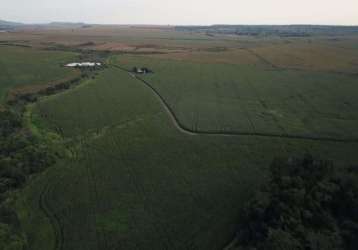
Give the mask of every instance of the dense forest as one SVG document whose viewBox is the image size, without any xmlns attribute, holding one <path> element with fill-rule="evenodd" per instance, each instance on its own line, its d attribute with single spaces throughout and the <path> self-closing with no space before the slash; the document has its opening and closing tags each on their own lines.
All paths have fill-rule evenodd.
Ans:
<svg viewBox="0 0 358 250">
<path fill-rule="evenodd" d="M 288 160 L 277 159 L 270 165 L 270 181 L 245 207 L 243 221 L 238 225 L 237 240 L 239 249 L 275 250 L 358 250 L 358 167 L 339 168 L 327 161 L 313 159 L 309 154 L 300 159 L 292 158 Z"/>
<path fill-rule="evenodd" d="M 27 129 L 23 126 L 22 115 L 12 110 L 7 109 L 0 112 L 0 249 L 23 249 L 26 244 L 21 232 L 17 216 L 13 209 L 12 191 L 22 187 L 32 174 L 38 173 L 54 163 L 55 159 L 55 155 L 46 143 L 39 138 L 35 136 Z"/>
</svg>

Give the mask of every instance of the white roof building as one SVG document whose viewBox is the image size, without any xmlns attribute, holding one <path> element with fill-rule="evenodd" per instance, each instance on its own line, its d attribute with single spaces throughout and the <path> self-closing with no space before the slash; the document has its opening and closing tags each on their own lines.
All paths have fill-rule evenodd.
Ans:
<svg viewBox="0 0 358 250">
<path fill-rule="evenodd" d="M 91 67 L 100 66 L 103 64 L 96 62 L 76 62 L 72 63 L 69 63 L 64 66 L 68 67 Z"/>
</svg>

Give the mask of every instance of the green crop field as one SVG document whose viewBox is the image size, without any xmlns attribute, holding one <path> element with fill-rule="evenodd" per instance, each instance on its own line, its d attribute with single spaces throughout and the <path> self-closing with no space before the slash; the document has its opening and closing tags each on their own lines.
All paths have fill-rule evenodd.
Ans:
<svg viewBox="0 0 358 250">
<path fill-rule="evenodd" d="M 357 76 L 337 73 L 279 69 L 262 64 L 254 64 L 250 65 L 238 64 L 197 63 L 173 60 L 152 58 L 140 56 L 119 56 L 112 62 L 130 70 L 133 66 L 150 68 L 155 73 L 141 77 L 157 89 L 175 112 L 181 124 L 186 128 L 192 131 L 251 133 L 305 137 L 343 139 L 358 139 L 358 115 L 356 111 L 358 107 L 358 91 Z"/>
<path fill-rule="evenodd" d="M 230 136 L 190 135 L 178 130 L 161 103 L 147 86 L 124 71 L 111 66 L 99 73 L 96 79 L 87 80 L 80 87 L 44 99 L 33 108 L 33 123 L 44 130 L 55 131 L 62 136 L 68 151 L 67 156 L 30 184 L 19 198 L 17 204 L 22 223 L 32 250 L 63 249 L 69 250 L 114 249 L 221 249 L 229 242 L 234 233 L 236 223 L 239 218 L 240 207 L 267 177 L 267 164 L 276 156 L 299 154 L 308 151 L 318 157 L 323 156 L 341 164 L 355 162 L 355 144 L 346 143 L 249 136 Z M 208 80 L 208 90 L 201 84 L 193 82 L 192 89 L 203 102 L 217 97 L 211 78 L 200 76 Z M 188 98 L 186 108 L 190 111 L 190 104 L 194 99 L 188 82 L 175 88 L 174 81 L 169 83 L 177 90 L 183 89 L 182 99 Z M 156 72 L 150 79 L 159 80 L 160 67 L 153 67 Z M 210 128 L 214 116 L 210 116 L 202 125 Z M 160 88 L 162 94 L 172 99 L 168 88 Z M 183 105 L 174 110 L 184 119 Z M 185 72 L 186 64 L 177 64 L 178 72 Z M 202 106 L 201 115 L 209 115 L 208 109 Z M 187 71 L 188 75 L 198 79 L 194 71 Z M 223 71 L 235 73 L 229 65 L 227 70 L 223 65 Z M 162 84 L 171 76 L 163 74 Z M 233 113 L 233 118 L 241 113 Z M 148 62 L 143 58 L 142 65 Z"/>
<path fill-rule="evenodd" d="M 47 84 L 51 82 L 78 75 L 78 72 L 73 70 L 62 67 L 64 63 L 71 61 L 77 56 L 75 53 L 46 51 L 22 47 L 8 46 L 0 45 L 0 66 L 1 70 L 0 79 L 0 102 L 3 102 L 9 89 L 11 88 Z"/>
</svg>

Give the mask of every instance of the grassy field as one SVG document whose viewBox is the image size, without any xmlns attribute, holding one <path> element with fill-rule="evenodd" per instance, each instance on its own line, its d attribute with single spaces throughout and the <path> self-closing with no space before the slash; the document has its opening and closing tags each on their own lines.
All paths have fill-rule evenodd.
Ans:
<svg viewBox="0 0 358 250">
<path fill-rule="evenodd" d="M 312 42 L 314 43 L 304 43 L 296 44 L 294 43 L 265 46 L 253 49 L 254 52 L 264 57 L 275 65 L 279 67 L 291 69 L 301 69 L 311 71 L 313 70 L 320 71 L 341 72 L 346 73 L 358 73 L 358 49 L 349 49 L 349 43 L 346 44 L 347 47 L 324 43 Z"/>
<path fill-rule="evenodd" d="M 0 102 L 3 102 L 9 90 L 9 89 L 17 87 L 25 87 L 43 85 L 66 78 L 74 77 L 79 75 L 78 71 L 62 67 L 64 63 L 72 60 L 77 57 L 75 53 L 63 52 L 43 51 L 24 47 L 8 46 L 0 45 L 0 66 L 1 70 L 0 79 Z"/>
<path fill-rule="evenodd" d="M 177 115 L 180 122 L 184 127 L 193 131 L 256 133 L 313 137 L 317 138 L 358 139 L 358 131 L 354 128 L 358 127 L 358 117 L 356 111 L 358 107 L 357 94 L 358 88 L 356 76 L 325 72 L 316 72 L 296 70 L 286 70 L 278 69 L 262 64 L 232 64 L 200 63 L 136 56 L 118 56 L 114 62 L 123 67 L 129 69 L 135 66 L 139 67 L 144 66 L 152 69 L 155 73 L 140 77 L 147 81 L 162 94 Z"/>
<path fill-rule="evenodd" d="M 79 87 L 64 93 L 44 99 L 33 110 L 33 121 L 37 125 L 59 133 L 64 137 L 69 155 L 27 187 L 18 202 L 18 209 L 32 249 L 36 250 L 47 249 L 51 246 L 56 249 L 220 249 L 229 242 L 235 230 L 235 225 L 239 217 L 239 207 L 261 183 L 266 180 L 267 164 L 276 156 L 299 154 L 309 151 L 316 155 L 334 160 L 340 164 L 355 161 L 354 144 L 254 137 L 249 136 L 231 137 L 224 136 L 186 135 L 177 130 L 158 100 L 146 86 L 121 70 L 112 67 L 101 72 L 97 79 L 89 81 Z"/>
<path fill-rule="evenodd" d="M 209 45 L 213 45 L 217 46 L 222 45 L 232 45 L 236 44 L 235 38 L 222 37 L 218 36 L 214 38 L 203 34 L 176 32 L 173 27 L 162 26 L 158 27 L 122 26 L 115 25 L 113 26 L 93 26 L 89 28 L 79 28 L 73 29 L 69 28 L 65 29 L 57 29 L 51 28 L 39 30 L 31 30 L 31 29 L 16 33 L 6 33 L 0 34 L 0 40 L 21 42 L 28 41 L 35 46 L 41 47 L 51 45 L 58 44 L 74 46 L 92 42 L 97 45 L 101 45 L 105 43 L 118 44 L 126 44 L 132 46 L 140 46 L 147 45 L 148 47 L 159 46 L 187 48 L 191 49 L 193 47 L 198 48 L 205 47 Z"/>
</svg>

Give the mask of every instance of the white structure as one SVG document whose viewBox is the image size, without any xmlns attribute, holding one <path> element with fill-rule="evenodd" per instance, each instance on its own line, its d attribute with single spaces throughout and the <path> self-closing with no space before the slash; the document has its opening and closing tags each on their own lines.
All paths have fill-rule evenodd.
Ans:
<svg viewBox="0 0 358 250">
<path fill-rule="evenodd" d="M 103 64 L 96 62 L 98 63 L 94 62 L 82 62 L 78 63 L 76 62 L 74 63 L 70 63 L 65 65 L 65 67 L 91 67 L 100 66 Z"/>
</svg>

